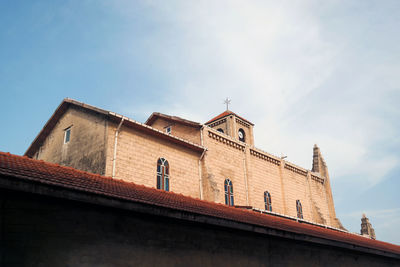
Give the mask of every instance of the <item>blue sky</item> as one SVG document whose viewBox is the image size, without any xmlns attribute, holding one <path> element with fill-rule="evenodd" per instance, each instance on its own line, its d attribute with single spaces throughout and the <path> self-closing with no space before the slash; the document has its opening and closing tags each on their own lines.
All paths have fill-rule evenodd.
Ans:
<svg viewBox="0 0 400 267">
<path fill-rule="evenodd" d="M 289 161 L 311 169 L 313 144 L 318 143 L 329 167 L 337 215 L 350 231 L 359 233 L 361 213 L 365 212 L 375 228 L 378 239 L 400 244 L 400 198 L 397 191 L 400 187 L 400 51 L 400 1 L 337 0 L 313 1 L 109 1 L 102 0 L 67 1 L 0 1 L 0 67 L 1 113 L 0 150 L 22 155 L 64 97 L 68 97 L 125 115 L 142 122 L 154 111 L 175 115 L 203 123 L 224 110 L 223 100 L 227 97 L 232 99 L 231 109 L 255 124 L 255 146 L 277 155 L 287 155 Z"/>
</svg>

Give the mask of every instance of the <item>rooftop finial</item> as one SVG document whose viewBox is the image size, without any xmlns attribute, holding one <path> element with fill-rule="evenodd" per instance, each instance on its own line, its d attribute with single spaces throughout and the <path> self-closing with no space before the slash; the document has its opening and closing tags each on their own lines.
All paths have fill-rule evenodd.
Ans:
<svg viewBox="0 0 400 267">
<path fill-rule="evenodd" d="M 226 110 L 229 110 L 229 105 L 231 101 L 231 100 L 227 97 L 224 102 L 225 105 L 226 103 Z"/>
</svg>

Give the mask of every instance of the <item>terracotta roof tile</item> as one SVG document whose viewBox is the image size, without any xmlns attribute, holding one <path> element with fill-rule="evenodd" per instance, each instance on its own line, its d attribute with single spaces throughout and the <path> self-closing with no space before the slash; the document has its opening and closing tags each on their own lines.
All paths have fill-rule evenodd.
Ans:
<svg viewBox="0 0 400 267">
<path fill-rule="evenodd" d="M 70 167 L 66 167 L 29 158 L 0 152 L 0 175 L 18 179 L 27 180 L 38 183 L 72 189 L 74 190 L 93 193 L 126 200 L 133 202 L 144 203 L 167 208 L 220 218 L 243 223 L 321 238 L 329 240 L 333 240 L 363 247 L 400 254 L 400 246 L 367 238 L 354 234 L 338 231 L 304 223 L 298 222 L 285 218 L 227 206 L 192 198 L 171 192 L 167 192 L 114 179 L 74 169 Z"/>
</svg>

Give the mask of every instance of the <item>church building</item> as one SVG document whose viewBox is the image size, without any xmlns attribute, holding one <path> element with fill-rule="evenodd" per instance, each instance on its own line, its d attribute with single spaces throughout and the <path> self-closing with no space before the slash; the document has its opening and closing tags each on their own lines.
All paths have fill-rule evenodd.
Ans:
<svg viewBox="0 0 400 267">
<path fill-rule="evenodd" d="M 336 217 L 327 166 L 318 147 L 313 146 L 312 169 L 303 168 L 262 150 L 254 146 L 253 123 L 228 109 L 203 124 L 180 118 L 159 113 L 153 113 L 144 124 L 121 115 L 70 99 L 64 99 L 25 153 L 28 157 L 62 165 L 124 181 L 172 192 L 198 199 L 281 216 L 291 217 L 297 220 L 323 225 L 327 227 L 344 229 L 340 222 Z"/>
</svg>

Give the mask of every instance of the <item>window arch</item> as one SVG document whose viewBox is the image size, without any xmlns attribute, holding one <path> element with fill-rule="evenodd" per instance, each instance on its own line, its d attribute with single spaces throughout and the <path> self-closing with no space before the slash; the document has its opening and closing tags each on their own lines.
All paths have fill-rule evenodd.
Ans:
<svg viewBox="0 0 400 267">
<path fill-rule="evenodd" d="M 224 130 L 222 128 L 218 128 L 217 131 L 223 133 L 224 133 Z"/>
<path fill-rule="evenodd" d="M 241 127 L 238 131 L 238 133 L 239 141 L 244 142 L 245 142 L 245 132 Z"/>
<path fill-rule="evenodd" d="M 230 179 L 226 179 L 224 183 L 225 197 L 225 204 L 231 206 L 235 205 L 234 204 L 233 187 L 232 183 Z"/>
<path fill-rule="evenodd" d="M 297 216 L 298 218 L 303 219 L 302 205 L 301 204 L 300 200 L 296 200 L 296 204 Z"/>
<path fill-rule="evenodd" d="M 270 211 L 272 211 L 272 207 L 271 196 L 269 192 L 267 191 L 265 191 L 264 194 L 265 210 Z"/>
<path fill-rule="evenodd" d="M 159 158 L 157 162 L 157 189 L 161 189 L 167 191 L 169 191 L 169 164 L 167 160 L 163 158 Z"/>
</svg>

